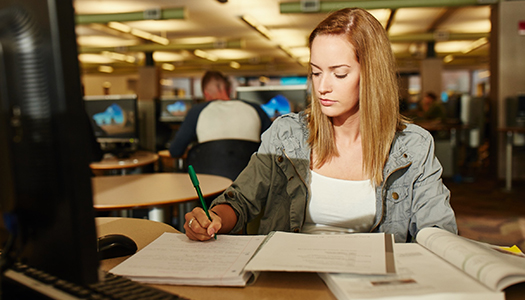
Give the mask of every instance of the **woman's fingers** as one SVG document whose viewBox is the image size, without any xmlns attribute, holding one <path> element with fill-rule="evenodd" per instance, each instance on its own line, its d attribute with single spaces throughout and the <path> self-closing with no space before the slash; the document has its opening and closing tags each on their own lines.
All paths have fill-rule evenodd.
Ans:
<svg viewBox="0 0 525 300">
<path fill-rule="evenodd" d="M 185 215 L 186 223 L 185 221 L 184 228 L 189 239 L 203 241 L 211 239 L 217 231 L 216 227 L 221 225 L 214 225 L 213 227 L 209 228 L 212 223 L 208 218 L 205 212 L 200 208 L 195 208 L 190 212 Z"/>
</svg>

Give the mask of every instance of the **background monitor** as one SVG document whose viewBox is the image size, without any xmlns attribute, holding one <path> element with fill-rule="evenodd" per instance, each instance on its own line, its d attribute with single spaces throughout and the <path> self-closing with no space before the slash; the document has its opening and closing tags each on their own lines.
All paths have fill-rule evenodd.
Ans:
<svg viewBox="0 0 525 300">
<path fill-rule="evenodd" d="M 18 261 L 76 283 L 92 283 L 98 280 L 98 259 L 96 247 L 96 234 L 92 199 L 90 162 L 92 138 L 82 99 L 73 5 L 71 0 L 2 0 L 0 4 L 0 203 L 0 209 L 9 237 L 7 243 L 2 245 L 2 272 L 12 261 Z"/>
<path fill-rule="evenodd" d="M 309 102 L 307 84 L 302 85 L 290 85 L 268 86 L 259 86 L 237 87 L 237 99 L 245 100 L 251 102 L 259 104 L 271 119 L 276 116 L 291 112 L 298 112 L 304 110 L 307 106 Z"/>
<path fill-rule="evenodd" d="M 163 97 L 158 101 L 160 101 L 159 106 L 160 111 L 159 120 L 161 122 L 183 122 L 188 112 L 195 103 L 192 98 L 167 97 Z"/>
<path fill-rule="evenodd" d="M 113 143 L 117 142 L 124 143 L 136 143 L 138 139 L 137 102 L 137 95 L 104 95 L 102 96 L 85 96 L 84 99 L 85 108 L 90 120 L 95 136 L 100 143 Z"/>
</svg>

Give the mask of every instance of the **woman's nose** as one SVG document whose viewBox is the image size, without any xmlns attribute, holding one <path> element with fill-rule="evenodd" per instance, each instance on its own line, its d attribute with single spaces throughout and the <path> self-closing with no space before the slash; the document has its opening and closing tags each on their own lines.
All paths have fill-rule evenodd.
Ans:
<svg viewBox="0 0 525 300">
<path fill-rule="evenodd" d="M 320 80 L 319 78 L 318 92 L 321 94 L 325 94 L 331 92 L 332 89 L 330 79 L 326 77 L 328 76 L 321 75 Z"/>
</svg>

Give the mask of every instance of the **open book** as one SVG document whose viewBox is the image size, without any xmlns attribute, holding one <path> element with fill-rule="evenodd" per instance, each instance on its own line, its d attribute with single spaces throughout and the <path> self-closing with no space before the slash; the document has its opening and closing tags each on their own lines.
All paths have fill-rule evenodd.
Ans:
<svg viewBox="0 0 525 300">
<path fill-rule="evenodd" d="M 525 282 L 525 257 L 501 252 L 499 247 L 481 243 L 458 236 L 438 228 L 424 228 L 417 234 L 417 243 L 407 244 L 394 244 L 394 250 L 396 261 L 397 275 L 371 276 L 328 273 L 319 274 L 333 293 L 339 300 L 348 299 L 484 299 L 505 299 L 504 289 L 518 283 Z"/>
<path fill-rule="evenodd" d="M 114 268 L 110 272 L 142 283 L 214 286 L 244 286 L 254 280 L 259 271 L 267 271 L 346 272 L 364 274 L 385 274 L 395 272 L 393 249 L 393 239 L 391 235 L 381 233 L 341 235 L 320 235 L 296 234 L 281 232 L 273 232 L 267 236 L 247 235 L 220 235 L 217 240 L 211 240 L 204 242 L 191 241 L 184 234 L 166 233 Z"/>
</svg>

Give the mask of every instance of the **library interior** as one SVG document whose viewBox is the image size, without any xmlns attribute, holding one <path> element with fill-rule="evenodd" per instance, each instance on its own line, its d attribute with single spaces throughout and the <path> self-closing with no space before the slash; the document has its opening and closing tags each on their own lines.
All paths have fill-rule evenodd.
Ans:
<svg viewBox="0 0 525 300">
<path fill-rule="evenodd" d="M 410 269 L 414 278 L 404 273 L 417 258 L 406 259 L 410 253 L 424 251 L 434 238 L 469 251 L 483 245 L 482 261 L 493 261 L 487 257 L 511 256 L 517 266 L 525 265 L 525 204 L 525 119 L 525 0 L 367 0 L 1 0 L 0 5 L 0 299 L 99 299 L 124 299 L 126 285 L 139 300 L 154 296 L 160 299 L 384 299 L 438 295 L 436 299 L 517 299 L 525 293 L 525 269 L 502 266 L 495 271 L 502 281 L 513 274 L 517 281 L 497 286 L 443 265 L 428 267 L 451 274 L 450 280 L 469 284 L 447 284 L 444 292 L 438 284 L 427 282 L 423 269 Z M 401 115 L 430 133 L 433 140 L 432 149 L 440 165 L 442 182 L 450 192 L 450 202 L 457 224 L 457 236 L 475 246 L 465 246 L 440 232 L 429 232 L 425 240 L 413 237 L 412 248 L 397 245 L 388 234 L 381 238 L 380 256 L 397 267 L 397 274 L 356 273 L 302 268 L 257 269 L 256 276 L 244 269 L 261 243 L 266 250 L 277 235 L 261 236 L 257 231 L 264 210 L 230 240 L 219 234 L 213 243 L 223 243 L 234 253 L 243 242 L 251 249 L 246 261 L 231 260 L 242 278 L 242 287 L 227 285 L 211 271 L 203 275 L 219 281 L 208 285 L 180 271 L 180 279 L 145 270 L 156 259 L 175 260 L 157 268 L 175 274 L 179 267 L 166 267 L 198 260 L 199 245 L 188 244 L 184 226 L 192 227 L 184 215 L 197 207 L 208 207 L 217 196 L 232 197 L 229 189 L 260 147 L 262 133 L 280 116 L 304 112 L 317 97 L 313 89 L 308 36 L 333 11 L 356 6 L 369 12 L 386 31 L 395 58 Z M 225 79 L 227 96 L 211 100 L 204 75 L 210 72 Z M 225 114 L 220 121 L 245 132 L 220 136 L 204 132 L 205 125 L 219 127 L 209 119 L 212 114 Z M 216 102 L 238 103 L 235 113 L 226 113 Z M 173 155 L 174 143 L 183 140 L 183 154 Z M 434 244 L 419 255 L 440 255 Z M 255 118 L 256 138 L 243 138 L 251 128 Z M 410 201 L 411 195 L 394 195 L 395 201 Z M 130 267 L 132 259 L 145 266 L 139 271 Z M 359 252 L 354 242 L 344 250 L 325 250 Z M 159 252 L 168 246 L 178 249 L 169 255 Z M 288 179 L 302 177 L 295 167 Z M 370 288 L 359 290 L 365 276 Z M 324 256 L 313 251 L 296 255 Z M 384 234 L 370 231 L 363 236 Z M 447 262 L 457 257 L 443 257 Z"/>
</svg>

